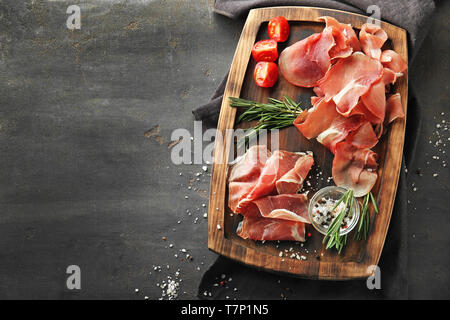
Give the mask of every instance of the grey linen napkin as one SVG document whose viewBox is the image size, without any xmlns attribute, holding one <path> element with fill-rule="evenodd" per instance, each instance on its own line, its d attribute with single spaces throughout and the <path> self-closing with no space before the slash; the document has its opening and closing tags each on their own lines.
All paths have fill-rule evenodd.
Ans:
<svg viewBox="0 0 450 320">
<path fill-rule="evenodd" d="M 220 256 L 210 269 L 205 273 L 199 286 L 198 297 L 202 299 L 278 299 L 282 298 L 297 299 L 402 299 L 408 298 L 407 245 L 407 199 L 405 170 L 401 171 L 395 204 L 386 241 L 380 261 L 382 290 L 368 290 L 365 281 L 360 280 L 341 282 L 304 280 L 282 275 L 277 275 L 261 271 L 242 265 Z M 375 5 L 380 6 L 382 19 L 408 30 L 410 70 L 414 57 L 428 30 L 428 22 L 434 10 L 434 2 L 430 0 L 402 0 L 398 1 L 384 0 L 348 0 L 344 1 L 324 0 L 285 0 L 281 1 L 271 0 L 215 0 L 214 12 L 234 19 L 245 16 L 251 8 L 288 5 L 323 7 L 365 14 L 368 6 Z M 403 169 L 412 161 L 421 123 L 420 109 L 411 89 L 408 104 L 407 138 L 405 145 Z M 226 75 L 209 102 L 193 110 L 194 118 L 202 121 L 205 127 L 216 127 L 226 82 L 228 75 Z"/>
</svg>

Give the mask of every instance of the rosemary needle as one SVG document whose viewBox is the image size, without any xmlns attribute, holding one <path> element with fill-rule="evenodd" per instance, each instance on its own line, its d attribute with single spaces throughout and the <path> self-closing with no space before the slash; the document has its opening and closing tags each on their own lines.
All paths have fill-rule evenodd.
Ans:
<svg viewBox="0 0 450 320">
<path fill-rule="evenodd" d="M 343 248 L 347 242 L 347 234 L 342 236 L 341 233 L 341 228 L 342 222 L 347 214 L 350 217 L 353 213 L 354 207 L 354 203 L 353 190 L 349 189 L 343 195 L 337 202 L 331 211 L 333 211 L 337 208 L 339 204 L 343 202 L 344 206 L 343 208 L 336 217 L 331 223 L 324 238 L 323 239 L 323 243 L 327 242 L 326 249 L 330 248 L 335 247 L 339 254 L 340 254 Z"/>
<path fill-rule="evenodd" d="M 366 240 L 368 236 L 370 225 L 370 223 L 369 201 L 371 202 L 374 208 L 375 213 L 378 213 L 378 209 L 376 201 L 372 193 L 370 191 L 363 199 L 363 203 L 362 208 L 361 215 L 358 228 L 354 238 L 360 241 L 363 237 L 365 241 Z"/>
<path fill-rule="evenodd" d="M 244 135 L 238 142 L 238 147 L 244 143 L 247 144 L 250 139 L 257 136 L 260 130 L 265 129 L 281 129 L 292 125 L 294 121 L 303 110 L 300 107 L 300 103 L 297 103 L 287 96 L 285 96 L 283 101 L 273 98 L 268 98 L 268 103 L 261 103 L 254 101 L 234 97 L 230 97 L 230 106 L 245 109 L 245 111 L 237 118 L 237 123 L 244 121 L 257 121 L 256 125 L 246 130 Z"/>
</svg>

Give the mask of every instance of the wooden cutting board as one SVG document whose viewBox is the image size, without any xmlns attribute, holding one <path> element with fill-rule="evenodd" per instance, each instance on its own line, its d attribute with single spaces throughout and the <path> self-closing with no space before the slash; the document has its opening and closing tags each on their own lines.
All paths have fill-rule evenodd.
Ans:
<svg viewBox="0 0 450 320">
<path fill-rule="evenodd" d="M 309 107 L 312 90 L 291 85 L 282 76 L 273 88 L 260 88 L 255 85 L 252 76 L 256 62 L 251 57 L 251 50 L 255 41 L 268 38 L 267 31 L 267 23 L 271 18 L 282 15 L 289 21 L 291 32 L 288 42 L 280 44 L 279 51 L 316 32 L 321 32 L 325 26 L 324 22 L 317 19 L 322 16 L 332 16 L 342 23 L 351 24 L 357 33 L 363 24 L 367 22 L 367 17 L 361 15 L 334 10 L 304 7 L 276 7 L 250 10 L 234 56 L 225 90 L 217 129 L 219 134 L 224 137 L 223 143 L 216 142 L 214 153 L 214 160 L 210 189 L 208 228 L 208 245 L 211 250 L 242 263 L 267 270 L 287 273 L 310 279 L 343 280 L 367 277 L 371 275 L 380 258 L 387 233 L 393 208 L 401 166 L 405 132 L 406 118 L 395 120 L 373 150 L 379 154 L 378 180 L 372 191 L 377 199 L 380 213 L 375 216 L 371 212 L 372 222 L 368 241 L 353 241 L 354 231 L 350 233 L 347 245 L 339 256 L 334 249 L 326 251 L 322 243 L 323 236 L 308 224 L 305 231 L 312 234 L 303 245 L 295 242 L 260 241 L 244 240 L 236 235 L 236 228 L 242 217 L 233 214 L 227 206 L 228 192 L 226 181 L 228 166 L 228 155 L 232 141 L 229 129 L 249 127 L 247 123 L 235 125 L 237 109 L 229 106 L 229 97 L 239 97 L 266 103 L 268 96 L 281 99 L 285 94 L 297 101 L 301 101 L 304 108 Z M 307 178 L 312 186 L 303 188 L 310 191 L 310 197 L 316 190 L 334 183 L 326 180 L 331 174 L 332 154 L 314 139 L 308 140 L 293 126 L 280 131 L 280 150 L 303 151 L 310 150 L 314 152 L 315 165 Z M 389 36 L 384 49 L 393 49 L 407 61 L 407 38 L 405 30 L 385 22 L 380 22 L 381 26 Z M 406 71 L 403 76 L 398 80 L 392 90 L 401 94 L 403 107 L 406 115 L 408 88 L 408 75 Z M 289 257 L 292 251 L 306 257 L 306 260 Z M 281 258 L 280 251 L 284 252 Z"/>
</svg>

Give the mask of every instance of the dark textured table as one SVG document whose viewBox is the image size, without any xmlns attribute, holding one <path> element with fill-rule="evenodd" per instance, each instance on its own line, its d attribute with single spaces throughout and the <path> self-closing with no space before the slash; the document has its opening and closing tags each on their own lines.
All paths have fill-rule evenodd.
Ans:
<svg viewBox="0 0 450 320">
<path fill-rule="evenodd" d="M 157 299 L 162 297 L 163 283 L 171 279 L 179 283 L 178 298 L 196 299 L 198 284 L 204 272 L 216 260 L 216 255 L 207 249 L 207 221 L 205 217 L 210 169 L 205 172 L 201 165 L 176 165 L 170 162 L 172 131 L 183 127 L 193 132 L 192 109 L 207 101 L 229 67 L 243 24 L 211 13 L 212 1 L 38 1 L 3 0 L 0 4 L 0 152 L 0 298 L 56 298 Z M 449 26 L 450 2 L 438 2 L 438 10 L 429 34 L 410 73 L 419 102 L 425 108 L 415 162 L 408 167 L 409 201 L 409 292 L 411 298 L 449 298 L 449 215 L 447 155 L 448 132 Z M 67 7 L 73 3 L 81 7 L 81 30 L 70 30 L 66 27 Z M 81 290 L 68 290 L 66 269 L 71 264 L 81 268 Z"/>
</svg>

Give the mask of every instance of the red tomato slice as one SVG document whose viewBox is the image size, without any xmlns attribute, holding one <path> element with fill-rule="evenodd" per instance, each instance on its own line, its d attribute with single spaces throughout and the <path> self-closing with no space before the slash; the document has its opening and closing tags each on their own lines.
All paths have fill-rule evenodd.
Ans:
<svg viewBox="0 0 450 320">
<path fill-rule="evenodd" d="M 254 59 L 259 62 L 261 61 L 265 61 L 270 62 L 275 61 L 278 57 L 278 44 L 275 40 L 271 39 L 267 39 L 269 40 L 262 40 L 255 43 L 252 49 L 252 54 Z"/>
<path fill-rule="evenodd" d="M 258 62 L 256 66 L 255 67 L 254 74 L 254 78 L 255 82 L 258 86 L 267 88 L 268 87 L 272 87 L 276 82 L 278 78 L 278 69 L 277 65 L 273 62 Z"/>
<path fill-rule="evenodd" d="M 278 16 L 278 17 L 273 18 L 269 21 L 268 28 L 268 33 L 270 38 L 273 39 L 278 42 L 283 42 L 287 40 L 289 36 L 290 30 L 289 24 L 287 20 L 283 17 L 282 16 Z"/>
</svg>

